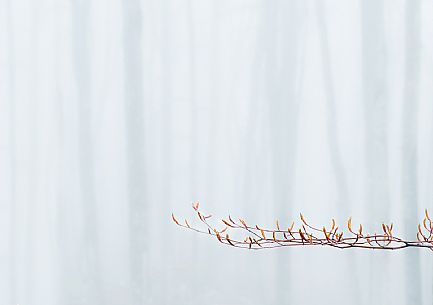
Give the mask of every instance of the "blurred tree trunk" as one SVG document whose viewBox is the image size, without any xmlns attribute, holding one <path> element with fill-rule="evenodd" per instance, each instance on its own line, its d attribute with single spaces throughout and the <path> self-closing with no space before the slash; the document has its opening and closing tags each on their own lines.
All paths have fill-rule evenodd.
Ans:
<svg viewBox="0 0 433 305">
<path fill-rule="evenodd" d="M 364 127 L 365 133 L 364 137 L 365 165 L 365 188 L 366 199 L 365 206 L 367 213 L 373 216 L 371 221 L 366 224 L 372 228 L 377 219 L 387 220 L 389 213 L 389 207 L 388 150 L 388 118 L 387 69 L 386 39 L 384 25 L 384 2 L 372 0 L 361 1 L 361 33 L 362 55 L 362 101 L 364 108 Z M 379 286 L 386 282 L 383 276 L 387 271 L 387 253 L 381 253 L 370 258 L 369 278 L 370 292 L 375 290 L 381 295 L 372 297 L 371 301 L 385 302 L 386 289 L 376 290 Z M 378 268 L 385 272 L 377 272 Z"/>
<path fill-rule="evenodd" d="M 406 21 L 405 38 L 405 77 L 403 87 L 402 138 L 402 182 L 401 180 L 402 199 L 406 228 L 406 232 L 415 232 L 418 222 L 418 166 L 417 121 L 419 98 L 419 66 L 420 56 L 419 51 L 421 47 L 420 40 L 420 0 L 406 1 L 405 14 Z M 407 304 L 421 304 L 420 257 L 419 251 L 406 251 L 405 275 L 407 291 Z"/>
</svg>

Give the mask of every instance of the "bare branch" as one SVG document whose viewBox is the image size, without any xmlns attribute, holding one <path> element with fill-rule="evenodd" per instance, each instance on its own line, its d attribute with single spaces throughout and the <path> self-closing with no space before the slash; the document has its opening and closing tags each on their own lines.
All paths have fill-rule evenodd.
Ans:
<svg viewBox="0 0 433 305">
<path fill-rule="evenodd" d="M 175 224 L 181 227 L 203 234 L 214 236 L 222 243 L 234 247 L 254 250 L 284 247 L 303 246 L 313 246 L 317 245 L 328 246 L 341 249 L 352 248 L 389 250 L 402 249 L 412 247 L 429 249 L 433 251 L 433 225 L 427 210 L 425 210 L 425 216 L 422 222 L 418 226 L 416 234 L 417 241 L 406 240 L 393 236 L 393 223 L 389 224 L 381 223 L 383 234 L 373 234 L 363 233 L 363 226 L 359 223 L 359 229 L 355 232 L 352 227 L 352 218 L 350 217 L 347 222 L 347 229 L 352 235 L 343 238 L 344 231 L 338 232 L 339 227 L 333 218 L 330 231 L 324 226 L 320 229 L 308 223 L 303 214 L 300 214 L 301 223 L 297 228 L 294 221 L 286 230 L 282 230 L 278 219 L 276 222 L 276 229 L 267 229 L 261 226 L 249 226 L 245 220 L 239 218 L 240 223 L 236 223 L 229 214 L 228 220 L 221 219 L 225 226 L 222 230 L 218 230 L 207 221 L 212 215 L 205 216 L 199 209 L 199 203 L 198 202 L 191 204 L 200 222 L 206 227 L 202 229 L 193 226 L 186 219 L 184 224 L 179 222 L 172 213 L 172 219 Z M 236 236 L 241 235 L 240 240 L 229 236 Z M 220 234 L 225 233 L 224 237 Z M 231 231 L 237 234 L 231 234 Z"/>
</svg>

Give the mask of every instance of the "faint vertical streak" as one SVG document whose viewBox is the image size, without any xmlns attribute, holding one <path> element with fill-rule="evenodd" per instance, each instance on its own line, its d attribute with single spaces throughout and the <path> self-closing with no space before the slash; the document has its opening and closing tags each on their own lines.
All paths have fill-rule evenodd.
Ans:
<svg viewBox="0 0 433 305">
<path fill-rule="evenodd" d="M 91 75 L 90 65 L 91 59 L 89 41 L 90 41 L 89 32 L 90 8 L 88 3 L 79 1 L 74 3 L 73 20 L 73 56 L 75 71 L 75 77 L 78 99 L 79 123 L 79 161 L 80 167 L 79 174 L 83 208 L 83 223 L 85 227 L 84 231 L 87 235 L 84 241 L 85 253 L 84 257 L 88 259 L 84 263 L 88 273 L 82 278 L 90 278 L 90 283 L 84 283 L 86 296 L 85 297 L 89 299 L 89 303 L 93 303 L 97 304 L 101 299 L 101 281 L 98 261 L 99 257 L 98 240 L 98 228 L 95 191 L 94 186 L 94 148 L 92 136 L 92 125 L 91 96 L 90 73 Z"/>
<path fill-rule="evenodd" d="M 338 192 L 338 197 L 337 202 L 339 211 L 343 211 L 343 213 L 347 214 L 349 200 L 349 196 L 347 188 L 347 180 L 345 170 L 343 165 L 340 151 L 337 124 L 338 117 L 336 111 L 334 85 L 332 80 L 331 57 L 329 51 L 327 26 L 324 15 L 324 9 L 321 1 L 317 1 L 317 13 L 322 61 L 323 65 L 322 70 L 325 89 L 325 97 L 327 105 L 327 131 L 329 144 L 328 146 L 330 154 L 331 162 L 335 174 L 336 184 Z M 352 290 L 352 295 L 355 295 L 359 288 L 359 284 L 358 277 L 354 277 L 353 285 L 350 286 Z M 362 301 L 358 298 L 354 298 L 353 302 L 358 304 Z M 349 264 L 349 261 L 344 261 L 348 264 Z M 348 269 L 350 269 L 350 265 L 348 265 Z"/>
<path fill-rule="evenodd" d="M 402 133 L 402 194 L 403 206 L 406 228 L 406 232 L 412 232 L 416 229 L 418 216 L 418 185 L 417 176 L 418 172 L 417 121 L 419 98 L 419 51 L 421 47 L 420 42 L 420 1 L 417 0 L 413 1 L 406 1 L 405 14 L 405 78 L 403 90 Z M 418 251 L 408 251 L 405 256 L 405 277 L 407 281 L 406 304 L 421 304 L 420 256 Z"/>
<path fill-rule="evenodd" d="M 266 21 L 265 14 L 263 14 L 263 24 L 259 26 L 259 30 L 256 36 L 257 41 L 254 50 L 255 51 L 251 65 L 251 87 L 250 91 L 249 104 L 246 111 L 246 126 L 245 130 L 247 131 L 245 137 L 245 152 L 250 152 L 247 150 L 252 149 L 251 145 L 257 122 L 257 117 L 254 115 L 259 112 L 259 92 L 261 88 L 260 84 L 261 80 L 262 72 L 260 68 L 262 64 L 265 53 L 261 50 L 261 46 L 265 44 L 264 40 L 266 36 L 265 25 L 266 27 Z M 244 157 L 244 169 L 242 187 L 242 191 L 241 193 L 245 202 L 253 202 L 254 195 L 253 197 L 251 190 L 253 186 L 251 181 L 252 177 L 250 168 L 250 164 L 253 163 L 252 154 L 246 153 Z M 274 3 L 272 2 L 265 6 L 267 10 Z M 243 206 L 244 210 L 248 208 L 248 206 Z"/>
<path fill-rule="evenodd" d="M 15 230 L 17 216 L 15 191 L 16 187 L 16 158 L 15 125 L 15 96 L 14 92 L 15 74 L 13 66 L 15 59 L 13 50 L 14 48 L 14 40 L 12 22 L 12 9 L 11 0 L 7 1 L 7 26 L 8 30 L 7 35 L 8 35 L 7 39 L 9 47 L 8 50 L 9 63 L 8 67 L 9 91 L 10 110 L 9 123 L 9 135 L 10 159 L 10 171 L 11 175 L 10 179 L 11 195 L 10 209 L 11 213 L 10 218 L 10 235 L 9 240 L 10 262 L 9 267 L 11 304 L 17 304 L 17 289 L 16 266 L 17 262 L 15 253 L 15 249 L 17 249 Z"/>
<path fill-rule="evenodd" d="M 259 103 L 260 91 L 263 87 L 262 80 L 264 76 L 265 78 L 263 66 L 266 55 L 262 48 L 267 45 L 265 40 L 267 32 L 266 29 L 268 26 L 267 19 L 268 11 L 274 6 L 274 2 L 270 2 L 259 12 L 263 12 L 261 18 L 261 25 L 259 21 L 258 30 L 256 36 L 256 44 L 254 48 L 254 55 L 251 64 L 251 86 L 249 99 L 249 103 L 247 109 L 244 145 L 244 163 L 242 187 L 242 202 L 259 204 L 255 199 L 255 194 L 250 190 L 254 190 L 253 178 L 253 174 L 255 171 L 251 169 L 255 165 L 254 154 L 251 153 L 254 149 L 253 145 L 255 136 L 256 136 L 258 115 L 260 111 Z M 265 274 L 266 270 L 265 266 L 259 265 L 256 270 L 258 274 Z M 244 204 L 243 208 L 246 212 L 250 209 L 254 209 L 253 205 Z M 254 287 L 254 289 L 261 289 L 258 287 Z"/>
<path fill-rule="evenodd" d="M 336 183 L 338 191 L 338 197 L 337 201 L 340 210 L 347 211 L 347 205 L 349 201 L 349 196 L 347 188 L 347 182 L 345 170 L 342 161 L 339 145 L 339 139 L 337 125 L 338 116 L 337 118 L 335 100 L 334 85 L 332 81 L 331 60 L 329 52 L 327 27 L 324 17 L 323 6 L 321 1 L 317 1 L 317 12 L 320 35 L 320 43 L 322 55 L 323 70 L 323 78 L 325 85 L 325 97 L 327 105 L 327 130 L 329 143 L 328 147 L 330 152 L 331 162 L 335 175 Z"/>
<path fill-rule="evenodd" d="M 173 64 L 172 53 L 172 41 L 173 37 L 172 32 L 173 27 L 172 23 L 175 22 L 170 17 L 171 1 L 165 1 L 161 3 L 161 43 L 160 47 L 161 69 L 161 95 L 160 110 L 161 148 L 162 158 L 161 177 L 160 186 L 164 189 L 161 189 L 161 200 L 169 209 L 172 204 L 172 199 L 173 187 L 172 183 L 173 161 L 172 156 L 173 146 L 172 141 L 173 137 L 172 108 L 174 105 L 172 89 L 173 73 L 172 68 Z M 167 246 L 171 243 L 171 236 L 166 233 L 164 225 L 159 233 L 164 242 L 160 246 L 161 253 L 169 253 Z M 158 291 L 161 296 L 160 298 L 163 304 L 169 304 L 169 296 L 164 291 L 164 287 L 160 287 Z M 160 276 L 159 282 L 164 284 L 169 282 L 168 274 L 164 268 L 164 271 Z"/>
<path fill-rule="evenodd" d="M 386 78 L 386 51 L 384 21 L 384 1 L 367 0 L 361 2 L 361 33 L 362 55 L 362 85 L 364 113 L 365 142 L 364 143 L 366 176 L 366 210 L 374 216 L 385 220 L 389 212 L 388 166 L 387 111 Z M 382 253 L 376 257 L 371 257 L 370 262 L 369 287 L 371 292 L 384 284 L 383 273 L 376 273 L 377 268 L 388 268 L 387 264 L 386 253 Z M 379 298 L 380 302 L 384 302 L 384 298 Z M 376 302 L 378 297 L 373 297 Z"/>
<path fill-rule="evenodd" d="M 190 120 L 190 128 L 189 132 L 190 136 L 190 152 L 189 169 L 190 173 L 189 177 L 190 197 L 191 201 L 197 200 L 197 165 L 196 161 L 198 156 L 197 151 L 198 150 L 197 143 L 198 134 L 197 129 L 197 122 L 199 118 L 197 114 L 197 102 L 195 86 L 196 86 L 196 65 L 195 38 L 194 13 L 193 2 L 192 0 L 188 0 L 187 12 L 186 12 L 188 35 L 189 35 L 188 40 L 189 46 L 188 50 L 189 58 L 189 85 L 190 107 L 191 115 Z M 194 242 L 191 246 L 190 253 L 192 254 L 196 253 L 197 257 L 197 263 L 192 266 L 191 272 L 195 274 L 199 273 L 199 268 L 204 268 L 201 266 L 206 266 L 206 263 L 201 260 L 201 253 L 198 249 L 198 243 Z"/>
<path fill-rule="evenodd" d="M 196 128 L 197 116 L 197 105 L 195 88 L 196 84 L 196 75 L 195 70 L 196 66 L 195 53 L 195 30 L 193 16 L 193 11 L 192 0 L 188 0 L 187 15 L 187 21 L 189 37 L 189 49 L 189 89 L 191 104 L 190 135 L 190 165 L 190 190 L 191 196 L 195 196 L 196 180 L 197 172 L 196 167 L 194 163 L 197 159 L 196 147 L 197 145 L 197 132 Z"/>
<path fill-rule="evenodd" d="M 297 3 L 290 3 L 278 2 L 278 7 L 267 5 L 266 14 L 266 27 L 268 31 L 264 34 L 267 40 L 264 59 L 265 69 L 265 80 L 267 103 L 269 107 L 269 133 L 271 152 L 272 180 L 275 210 L 277 215 L 287 218 L 294 198 L 295 164 L 297 156 L 297 151 L 299 104 L 296 93 L 296 87 L 298 72 L 300 68 L 299 62 L 300 48 L 299 40 L 302 27 L 298 24 L 304 20 L 298 16 L 302 13 Z M 291 298 L 290 281 L 290 259 L 287 253 L 278 252 L 275 266 L 276 298 L 273 302 L 289 303 Z"/>
<path fill-rule="evenodd" d="M 214 146 L 217 140 L 218 108 L 220 96 L 220 88 L 219 77 L 221 73 L 219 71 L 220 58 L 218 53 L 219 49 L 219 18 L 222 10 L 220 9 L 221 3 L 212 0 L 212 7 L 210 35 L 212 38 L 210 50 L 209 52 L 211 61 L 209 75 L 211 86 L 210 85 L 209 102 L 209 129 L 208 133 L 209 137 L 209 141 L 206 154 L 208 157 L 206 173 L 210 173 L 206 176 L 207 182 L 206 191 L 210 199 L 215 199 L 215 178 L 216 172 L 214 169 L 217 148 Z"/>
<path fill-rule="evenodd" d="M 123 30 L 124 62 L 124 93 L 126 132 L 127 170 L 127 178 L 130 227 L 129 226 L 130 262 L 130 271 L 132 286 L 132 300 L 133 304 L 142 304 L 145 300 L 144 298 L 146 286 L 144 275 L 147 274 L 144 257 L 148 252 L 144 237 L 147 231 L 146 224 L 147 213 L 146 200 L 146 188 L 147 182 L 145 167 L 146 151 L 144 141 L 145 130 L 144 127 L 144 107 L 143 82 L 142 35 L 142 8 L 139 0 L 134 0 L 130 1 L 122 2 L 123 14 Z"/>
<path fill-rule="evenodd" d="M 388 184 L 388 169 L 387 158 L 388 154 L 387 137 L 387 109 L 386 86 L 386 52 L 384 26 L 383 22 L 384 6 L 383 1 L 368 0 L 361 3 L 362 55 L 362 78 L 363 98 L 365 125 L 365 142 L 367 186 L 367 198 L 368 210 L 373 212 L 374 215 L 380 214 L 383 218 L 388 212 L 389 207 Z"/>
</svg>

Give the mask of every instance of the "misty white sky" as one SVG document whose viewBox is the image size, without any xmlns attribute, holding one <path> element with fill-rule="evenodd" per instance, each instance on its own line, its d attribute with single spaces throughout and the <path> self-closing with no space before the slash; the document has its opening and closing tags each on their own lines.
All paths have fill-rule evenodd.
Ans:
<svg viewBox="0 0 433 305">
<path fill-rule="evenodd" d="M 433 1 L 384 1 L 324 1 L 192 0 L 188 1 L 92 0 L 0 0 L 0 305 L 82 305 L 151 304 L 208 305 L 309 304 L 433 304 L 433 252 L 414 249 L 392 252 L 317 248 L 246 251 L 224 247 L 212 239 L 177 228 L 171 221 L 172 210 L 180 218 L 192 218 L 191 202 L 199 200 L 203 209 L 216 217 L 241 216 L 252 223 L 289 225 L 302 212 L 319 227 L 334 217 L 342 224 L 351 215 L 355 224 L 362 222 L 366 231 L 380 230 L 380 222 L 394 222 L 396 234 L 413 239 L 425 208 L 433 208 Z"/>
</svg>

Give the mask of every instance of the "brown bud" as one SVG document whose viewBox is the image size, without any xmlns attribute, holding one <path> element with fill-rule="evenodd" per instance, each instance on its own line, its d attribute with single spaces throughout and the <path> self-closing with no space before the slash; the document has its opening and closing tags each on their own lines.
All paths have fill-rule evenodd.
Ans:
<svg viewBox="0 0 433 305">
<path fill-rule="evenodd" d="M 243 219 L 239 219 L 239 220 L 245 228 L 249 228 L 248 227 L 246 223 Z"/>
<path fill-rule="evenodd" d="M 173 213 L 172 214 L 172 220 L 178 225 L 180 225 L 176 218 L 175 217 Z"/>
<path fill-rule="evenodd" d="M 302 213 L 300 213 L 300 217 L 301 221 L 305 224 L 307 224 Z"/>
<path fill-rule="evenodd" d="M 222 220 L 222 221 L 225 225 L 229 227 L 233 227 L 230 223 L 223 219 Z"/>
<path fill-rule="evenodd" d="M 230 239 L 228 234 L 226 234 L 226 239 L 230 245 L 235 246 Z"/>
</svg>

